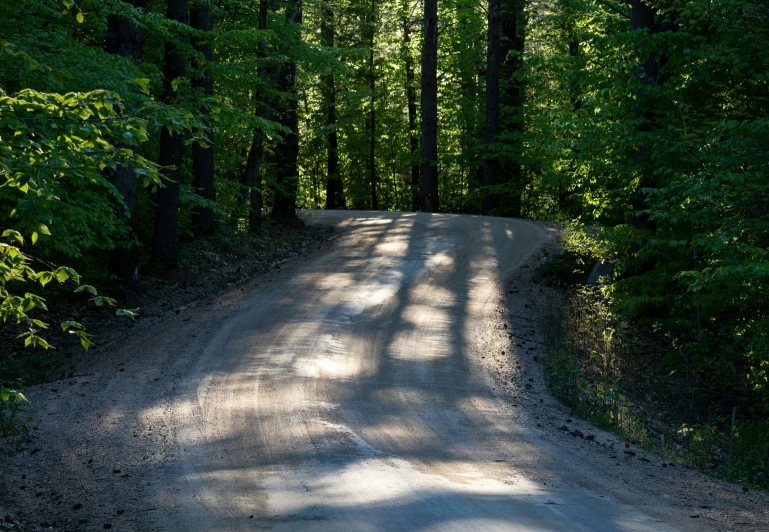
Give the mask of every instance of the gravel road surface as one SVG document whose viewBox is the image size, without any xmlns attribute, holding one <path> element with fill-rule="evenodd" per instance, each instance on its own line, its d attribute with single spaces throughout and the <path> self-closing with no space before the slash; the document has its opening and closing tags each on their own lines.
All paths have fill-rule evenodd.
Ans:
<svg viewBox="0 0 769 532">
<path fill-rule="evenodd" d="M 761 529 L 768 498 L 676 468 L 582 422 L 568 418 L 568 430 L 591 435 L 587 440 L 558 429 L 570 414 L 547 394 L 540 370 L 531 360 L 537 344 L 536 314 L 528 304 L 514 310 L 524 322 L 505 319 L 511 310 L 500 296 L 510 280 L 519 277 L 516 293 L 527 288 L 524 272 L 532 269 L 539 249 L 552 241 L 553 230 L 529 221 L 458 215 L 311 211 L 302 214 L 309 223 L 331 224 L 344 235 L 329 249 L 291 261 L 241 293 L 140 323 L 126 339 L 99 348 L 112 354 L 86 374 L 31 391 L 39 449 L 10 457 L 2 509 L 59 529 L 186 530 L 410 530 L 633 531 Z"/>
</svg>

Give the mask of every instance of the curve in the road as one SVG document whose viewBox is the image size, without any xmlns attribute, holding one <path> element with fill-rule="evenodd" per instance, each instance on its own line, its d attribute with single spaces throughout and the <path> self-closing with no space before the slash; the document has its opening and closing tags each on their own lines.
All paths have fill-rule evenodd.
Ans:
<svg viewBox="0 0 769 532">
<path fill-rule="evenodd" d="M 544 230 L 529 221 L 482 217 L 398 213 L 312 212 L 309 220 L 333 225 L 347 233 L 333 251 L 302 267 L 290 279 L 255 293 L 252 302 L 221 327 L 189 374 L 177 429 L 185 481 L 166 523 L 194 530 L 278 529 L 369 530 L 666 530 L 671 528 L 631 506 L 568 481 L 561 490 L 548 488 L 547 480 L 564 474 L 558 460 L 520 436 L 527 428 L 516 424 L 494 395 L 481 361 L 484 332 L 489 326 L 500 284 L 544 242 Z"/>
</svg>

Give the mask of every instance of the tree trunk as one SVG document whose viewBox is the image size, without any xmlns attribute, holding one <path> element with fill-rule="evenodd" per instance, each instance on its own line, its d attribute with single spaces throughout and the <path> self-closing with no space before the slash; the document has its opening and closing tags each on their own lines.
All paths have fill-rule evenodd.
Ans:
<svg viewBox="0 0 769 532">
<path fill-rule="evenodd" d="M 214 202 L 216 198 L 214 182 L 214 155 L 213 132 L 208 131 L 206 145 L 196 142 L 192 145 L 193 159 L 193 186 L 204 199 Z M 213 80 L 209 65 L 213 59 L 213 47 L 211 42 L 205 38 L 195 37 L 192 42 L 195 50 L 203 55 L 205 62 L 202 66 L 203 70 L 192 83 L 193 87 L 202 89 L 203 96 L 208 97 L 213 96 Z M 198 0 L 190 13 L 190 23 L 192 28 L 207 32 L 212 36 L 213 24 L 213 15 L 207 0 Z M 193 212 L 192 222 L 193 226 L 199 233 L 210 234 L 215 231 L 215 217 L 212 208 L 196 208 Z M 210 109 L 204 104 L 201 108 L 201 114 L 210 118 Z"/>
<path fill-rule="evenodd" d="M 422 92 L 421 97 L 422 119 L 422 157 L 421 180 L 421 207 L 424 212 L 439 212 L 437 164 L 437 46 L 438 42 L 437 19 L 437 0 L 424 0 L 424 15 L 423 30 L 424 36 L 422 54 Z"/>
<path fill-rule="evenodd" d="M 579 111 L 582 107 L 582 103 L 580 97 L 580 90 L 576 83 L 572 82 L 570 88 L 570 100 L 574 111 Z M 571 40 L 569 43 L 569 54 L 574 63 L 579 56 L 580 44 L 578 40 Z"/>
<path fill-rule="evenodd" d="M 635 104 L 635 116 L 638 121 L 636 128 L 640 140 L 635 153 L 633 163 L 637 168 L 640 175 L 639 186 L 630 199 L 632 210 L 627 221 L 633 227 L 654 233 L 656 229 L 656 222 L 650 218 L 646 211 L 649 205 L 643 189 L 654 188 L 658 186 L 655 176 L 654 166 L 650 160 L 648 134 L 656 127 L 655 120 L 656 109 L 659 104 L 649 89 L 656 85 L 662 86 L 665 81 L 660 73 L 667 59 L 663 51 L 650 51 L 643 40 L 645 35 L 677 30 L 676 26 L 658 14 L 653 6 L 643 0 L 632 0 L 630 14 L 632 30 L 646 30 L 648 33 L 641 37 L 642 41 L 637 43 L 635 51 L 638 64 L 635 75 L 640 83 Z M 633 276 L 651 270 L 656 259 L 652 258 L 643 263 L 631 264 L 622 275 Z M 643 241 L 631 241 L 628 251 L 632 258 L 643 248 Z"/>
<path fill-rule="evenodd" d="M 649 207 L 646 197 L 641 188 L 655 188 L 654 168 L 649 167 L 649 148 L 643 137 L 655 128 L 655 114 L 658 103 L 649 90 L 654 85 L 663 85 L 665 81 L 661 73 L 667 58 L 663 51 L 651 51 L 642 43 L 638 43 L 635 51 L 638 61 L 636 76 L 640 83 L 636 99 L 635 116 L 638 121 L 637 130 L 640 134 L 641 142 L 637 149 L 634 162 L 642 175 L 638 191 L 630 201 L 634 211 L 643 211 Z M 631 0 L 630 19 L 633 30 L 647 30 L 649 34 L 654 34 L 676 30 L 676 25 L 658 14 L 653 6 L 642 0 Z M 655 223 L 645 214 L 631 215 L 629 223 L 638 228 L 655 230 Z M 641 247 L 635 243 L 632 247 Z"/>
<path fill-rule="evenodd" d="M 327 156 L 326 209 L 345 209 L 345 203 L 343 185 L 338 170 L 339 161 L 336 107 L 336 90 L 334 73 L 325 76 L 323 81 L 326 112 L 328 132 L 327 138 L 328 148 Z M 335 26 L 333 9 L 327 2 L 323 8 L 323 17 L 321 23 L 321 35 L 322 43 L 330 49 L 334 49 Z"/>
<path fill-rule="evenodd" d="M 496 140 L 499 133 L 499 116 L 500 106 L 499 91 L 500 87 L 499 80 L 501 63 L 500 44 L 501 9 L 501 0 L 489 0 L 488 13 L 487 48 L 486 87 L 486 119 L 485 138 L 486 152 L 483 167 L 482 187 L 490 187 L 496 184 L 498 171 L 498 158 L 492 145 Z M 482 211 L 488 215 L 494 208 L 494 199 L 492 193 L 485 189 L 483 196 L 482 205 Z"/>
<path fill-rule="evenodd" d="M 260 228 L 262 223 L 262 211 L 263 203 L 262 188 L 264 141 L 264 132 L 259 128 L 255 128 L 251 146 L 248 155 L 244 181 L 250 192 L 249 227 L 253 230 Z M 268 0 L 260 0 L 258 26 L 261 31 L 266 30 L 269 5 Z M 269 119 L 269 111 L 265 105 L 258 105 L 256 112 L 257 117 L 264 119 Z M 266 41 L 263 37 L 259 43 L 261 60 L 266 61 Z M 267 78 L 267 65 L 264 61 L 260 67 L 260 76 L 263 80 Z"/>
<path fill-rule="evenodd" d="M 469 41 L 467 47 L 461 51 L 458 58 L 460 69 L 459 79 L 461 86 L 461 123 L 459 139 L 460 151 L 460 172 L 459 189 L 453 193 L 460 198 L 472 190 L 475 177 L 474 172 L 480 160 L 477 148 L 477 139 L 481 138 L 483 133 L 478 131 L 477 109 L 478 101 L 478 95 L 477 72 L 475 43 Z M 474 16 L 475 8 L 469 4 L 461 7 L 458 15 L 461 33 L 467 36 L 471 34 L 469 19 Z"/>
<path fill-rule="evenodd" d="M 292 60 L 282 70 L 279 82 L 279 87 L 282 93 L 287 96 L 280 118 L 280 124 L 289 129 L 290 133 L 286 134 L 282 143 L 276 150 L 277 167 L 276 172 L 275 201 L 273 208 L 273 217 L 278 218 L 296 218 L 296 201 L 298 190 L 298 115 L 295 79 L 296 73 L 296 62 Z M 287 6 L 286 15 L 286 22 L 295 29 L 297 41 L 300 37 L 298 25 L 302 23 L 302 5 L 301 0 L 296 0 Z"/>
<path fill-rule="evenodd" d="M 249 150 L 245 172 L 244 185 L 248 188 L 245 196 L 250 196 L 248 215 L 249 221 L 249 227 L 254 230 L 260 228 L 262 223 L 262 195 L 261 191 L 262 185 L 263 153 L 264 136 L 262 130 L 258 129 L 254 131 L 254 133 L 251 146 Z M 257 116 L 262 117 L 266 113 L 262 105 L 257 110 Z"/>
<path fill-rule="evenodd" d="M 410 6 L 407 1 L 404 7 L 403 30 L 403 51 L 405 66 L 409 132 L 410 154 L 412 163 L 411 168 L 411 172 L 412 210 L 416 211 L 420 210 L 420 175 L 419 152 L 419 140 L 416 128 L 417 112 L 415 82 L 415 78 L 413 60 L 410 47 L 411 39 L 411 33 Z"/>
<path fill-rule="evenodd" d="M 138 65 L 142 60 L 142 50 L 144 37 L 142 28 L 133 23 L 131 20 L 115 15 L 109 15 L 107 20 L 106 47 L 107 52 L 113 54 L 131 58 L 134 63 Z M 125 0 L 134 7 L 144 9 L 148 0 Z"/>
<path fill-rule="evenodd" d="M 107 52 L 129 58 L 137 65 L 141 63 L 143 42 L 144 38 L 142 28 L 127 19 L 110 14 L 107 21 L 108 25 L 106 40 L 106 48 Z M 120 193 L 127 208 L 127 218 L 126 222 L 131 231 L 130 238 L 135 238 L 137 226 L 138 183 L 136 174 L 133 169 L 127 166 L 118 165 L 115 170 L 111 181 L 116 190 Z M 122 247 L 111 250 L 109 257 L 109 271 L 125 282 L 131 282 L 138 266 L 138 253 L 134 246 L 128 248 Z M 118 142 L 115 147 L 122 149 L 129 149 L 135 154 L 138 147 Z M 146 5 L 146 0 L 131 0 L 130 2 L 134 7 L 144 9 Z"/>
<path fill-rule="evenodd" d="M 523 151 L 521 134 L 522 130 L 522 117 L 523 89 L 521 81 L 516 76 L 522 65 L 522 54 L 524 50 L 524 35 L 525 19 L 522 0 L 504 0 L 501 5 L 500 18 L 500 47 L 499 56 L 501 65 L 499 70 L 500 102 L 500 131 L 506 140 L 507 156 L 500 160 L 501 175 L 497 181 L 507 183 L 504 205 L 498 205 L 501 214 L 518 217 L 522 214 L 521 196 L 525 187 L 521 162 Z"/>
<path fill-rule="evenodd" d="M 159 164 L 164 167 L 163 173 L 166 179 L 158 191 L 152 254 L 153 261 L 169 265 L 176 265 L 178 261 L 178 221 L 179 189 L 183 143 L 182 135 L 177 131 L 170 131 L 166 126 L 161 129 Z M 176 43 L 169 41 L 165 45 L 164 65 L 163 69 L 164 103 L 172 103 L 177 95 L 171 82 L 185 75 L 185 66 L 183 52 Z M 188 0 L 168 0 L 167 18 L 186 25 L 188 18 Z"/>
<path fill-rule="evenodd" d="M 561 171 L 561 177 L 558 181 L 558 191 L 557 195 L 558 203 L 558 210 L 570 219 L 573 217 L 573 191 L 565 184 L 566 176 L 572 175 L 574 171 L 574 167 L 569 167 Z M 571 80 L 568 85 L 570 101 L 573 111 L 576 113 L 582 109 L 581 93 L 580 88 L 576 82 Z M 573 70 L 580 52 L 580 44 L 578 40 L 573 39 L 569 41 L 569 54 L 571 58 L 571 67 Z M 576 145 L 573 149 L 578 152 L 579 148 Z"/>
<path fill-rule="evenodd" d="M 374 50 L 376 15 L 376 0 L 372 0 L 371 5 L 369 35 L 369 88 L 370 92 L 369 131 L 369 178 L 371 190 L 371 208 L 378 211 L 377 184 L 377 179 L 375 155 L 376 145 L 376 113 L 375 109 L 376 101 L 376 77 L 374 57 Z"/>
</svg>

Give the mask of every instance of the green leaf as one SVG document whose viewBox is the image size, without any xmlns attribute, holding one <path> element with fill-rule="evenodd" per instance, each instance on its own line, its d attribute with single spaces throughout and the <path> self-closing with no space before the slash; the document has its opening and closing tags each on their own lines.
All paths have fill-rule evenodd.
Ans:
<svg viewBox="0 0 769 532">
<path fill-rule="evenodd" d="M 78 12 L 76 16 L 76 18 L 77 22 L 82 24 L 84 21 L 84 17 L 82 12 Z"/>
<path fill-rule="evenodd" d="M 73 331 L 73 332 L 79 339 L 82 346 L 86 351 L 92 343 L 90 340 L 89 335 L 87 334 L 83 331 Z"/>
<path fill-rule="evenodd" d="M 116 311 L 116 315 L 119 316 L 123 316 L 128 317 L 133 320 L 137 317 L 139 312 L 139 308 L 135 308 L 133 309 L 117 309 Z"/>
<path fill-rule="evenodd" d="M 37 274 L 37 279 L 43 287 L 45 286 L 53 280 L 54 276 L 53 272 L 48 271 L 44 271 Z"/>
<path fill-rule="evenodd" d="M 24 243 L 24 239 L 22 235 L 17 231 L 11 229 L 7 229 L 9 230 L 6 230 L 2 233 L 2 237 L 15 240 L 22 244 Z"/>
<path fill-rule="evenodd" d="M 57 279 L 60 283 L 63 283 L 70 279 L 77 283 L 80 281 L 80 276 L 72 268 L 66 267 L 59 267 L 54 272 Z"/>
<path fill-rule="evenodd" d="M 80 330 L 84 330 L 84 326 L 80 323 L 75 321 L 68 320 L 61 323 L 61 325 L 62 331 L 66 332 L 70 329 Z"/>
<path fill-rule="evenodd" d="M 144 94 L 149 95 L 149 90 L 150 78 L 137 78 L 133 80 L 134 85 Z"/>
<path fill-rule="evenodd" d="M 106 304 L 113 307 L 116 302 L 114 299 L 108 297 L 102 296 L 98 296 L 93 299 L 95 305 L 98 306 L 102 306 Z"/>
<path fill-rule="evenodd" d="M 98 295 L 96 290 L 93 286 L 89 285 L 80 285 L 75 291 L 75 293 L 78 293 L 87 292 L 95 296 L 97 296 Z"/>
</svg>

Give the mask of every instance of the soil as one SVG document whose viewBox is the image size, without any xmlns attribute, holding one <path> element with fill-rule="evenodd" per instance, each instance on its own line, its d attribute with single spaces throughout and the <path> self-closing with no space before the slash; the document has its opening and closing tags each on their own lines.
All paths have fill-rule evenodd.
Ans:
<svg viewBox="0 0 769 532">
<path fill-rule="evenodd" d="M 280 268 L 284 262 L 294 257 L 306 255 L 331 243 L 337 236 L 330 226 L 307 224 L 270 224 L 257 234 L 235 233 L 228 227 L 222 234 L 180 243 L 180 267 L 163 270 L 151 265 L 146 250 L 142 252 L 139 282 L 130 285 L 109 283 L 99 292 L 117 300 L 114 307 L 92 305 L 89 294 L 72 294 L 72 286 L 62 287 L 51 284 L 45 296 L 51 311 L 38 317 L 47 322 L 50 328 L 39 333 L 53 345 L 53 349 L 25 349 L 18 336 L 25 329 L 12 323 L 7 323 L 0 327 L 0 379 L 14 381 L 21 376 L 25 385 L 38 384 L 76 375 L 75 367 L 86 366 L 95 356 L 99 356 L 101 346 L 113 343 L 115 338 L 125 335 L 142 320 L 180 313 L 194 304 L 211 299 L 220 293 L 251 290 L 258 285 L 257 278 Z M 76 320 L 84 325 L 93 342 L 87 353 L 83 350 L 77 338 L 60 330 L 57 324 L 65 320 Z M 138 309 L 136 319 L 115 315 L 116 308 Z"/>
<path fill-rule="evenodd" d="M 574 411 L 550 395 L 543 365 L 547 333 L 540 320 L 554 302 L 564 301 L 564 285 L 539 273 L 539 267 L 548 256 L 562 251 L 557 242 L 558 227 L 554 224 L 540 223 L 552 235 L 540 252 L 534 256 L 510 278 L 498 300 L 499 321 L 496 328 L 499 335 L 508 342 L 508 348 L 517 350 L 515 356 L 497 359 L 496 385 L 508 398 L 526 409 L 533 421 L 532 441 L 556 454 L 572 456 L 569 463 L 574 472 L 590 480 L 590 484 L 596 491 L 607 493 L 622 500 L 633 501 L 641 507 L 669 505 L 690 518 L 692 530 L 766 531 L 769 524 L 769 494 L 716 479 L 664 459 L 612 433 L 600 429 L 576 415 Z"/>
<path fill-rule="evenodd" d="M 123 308 L 140 307 L 136 320 L 116 316 L 112 308 L 96 308 L 85 298 L 67 298 L 57 294 L 57 309 L 45 317 L 51 324 L 68 318 L 82 321 L 94 342 L 86 352 L 76 340 L 52 327 L 48 338 L 55 347 L 49 351 L 30 354 L 21 349 L 13 326 L 0 329 L 1 361 L 17 362 L 18 373 L 43 382 L 24 391 L 29 401 L 19 419 L 26 424 L 21 435 L 0 438 L 0 530 L 101 530 L 116 527 L 125 530 L 141 530 L 147 519 L 142 513 L 155 511 L 153 507 L 138 507 L 136 493 L 153 481 L 162 482 L 162 467 L 140 478 L 127 470 L 125 464 L 129 456 L 153 464 L 162 464 L 170 449 L 164 448 L 164 429 L 148 429 L 149 439 L 139 438 L 138 427 L 128 428 L 130 439 L 115 438 L 114 427 L 122 425 L 121 418 L 105 420 L 100 413 L 92 414 L 118 401 L 137 404 L 140 398 L 133 397 L 137 379 L 148 379 L 154 392 L 162 397 L 170 390 L 187 360 L 173 358 L 180 349 L 180 337 L 191 340 L 186 345 L 201 344 L 209 330 L 264 282 L 270 282 L 286 268 L 326 252 L 340 235 L 329 226 L 318 224 L 271 227 L 256 235 L 241 236 L 240 247 L 227 246 L 211 239 L 182 247 L 182 267 L 170 271 L 143 271 L 139 287 L 110 291 Z M 117 390 L 113 379 L 123 380 Z M 149 379 L 148 372 L 159 375 Z"/>
</svg>

